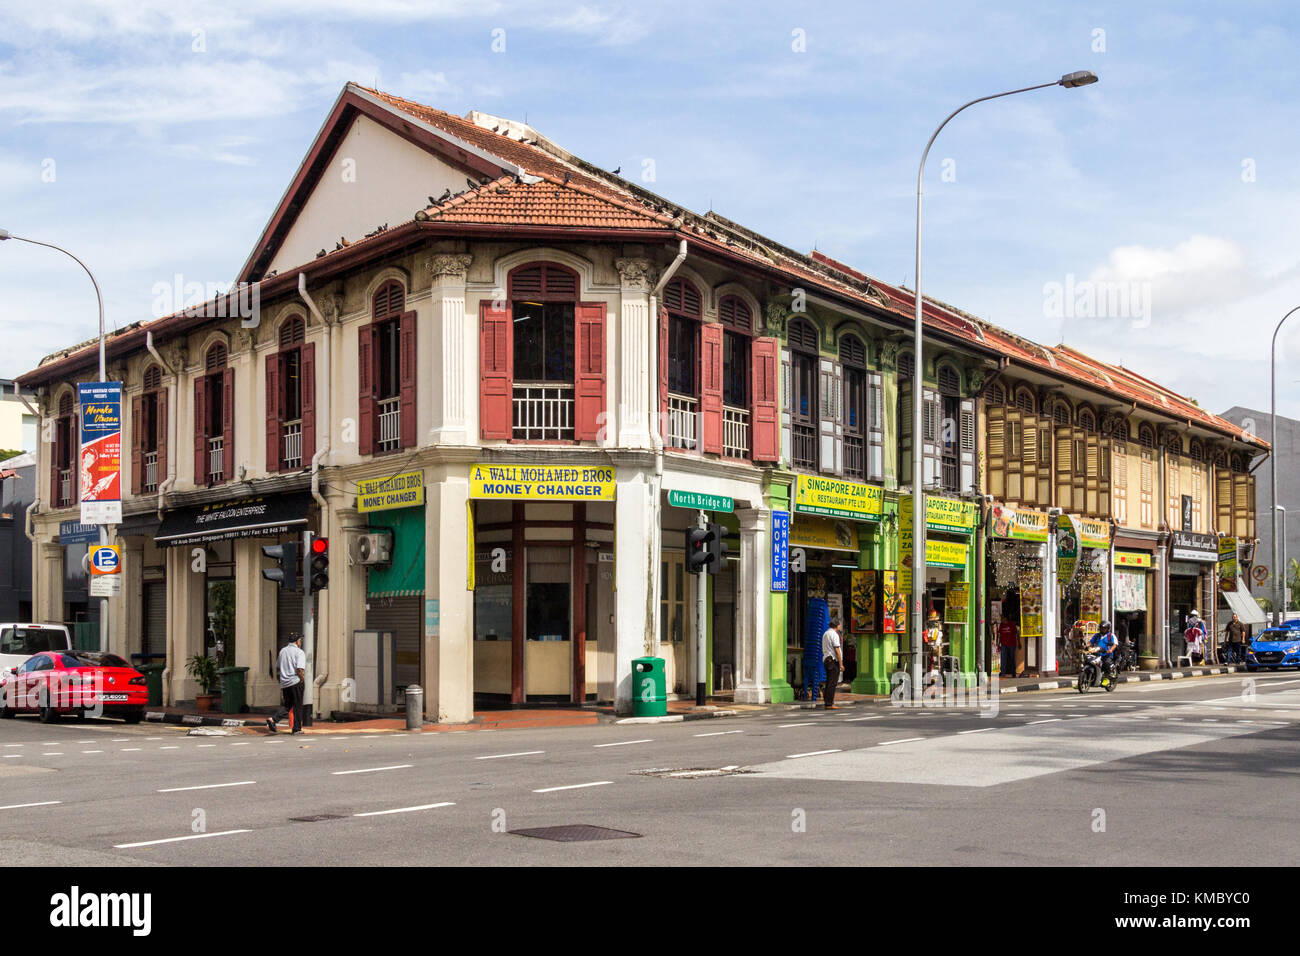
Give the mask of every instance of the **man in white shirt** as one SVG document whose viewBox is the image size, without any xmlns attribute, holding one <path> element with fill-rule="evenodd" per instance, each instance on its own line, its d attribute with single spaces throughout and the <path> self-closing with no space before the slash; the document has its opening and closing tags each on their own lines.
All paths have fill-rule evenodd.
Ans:
<svg viewBox="0 0 1300 956">
<path fill-rule="evenodd" d="M 278 674 L 282 697 L 282 704 L 273 717 L 267 719 L 268 730 L 276 734 L 276 723 L 286 716 L 290 717 L 291 734 L 302 733 L 303 721 L 303 703 L 304 699 L 306 655 L 301 646 L 302 638 L 300 634 L 294 640 L 283 647 L 278 657 Z"/>
<path fill-rule="evenodd" d="M 822 634 L 822 649 L 826 673 L 825 710 L 837 709 L 833 703 L 835 692 L 843 666 L 841 650 L 841 639 L 837 629 L 840 624 L 838 616 L 831 616 L 830 627 Z"/>
</svg>

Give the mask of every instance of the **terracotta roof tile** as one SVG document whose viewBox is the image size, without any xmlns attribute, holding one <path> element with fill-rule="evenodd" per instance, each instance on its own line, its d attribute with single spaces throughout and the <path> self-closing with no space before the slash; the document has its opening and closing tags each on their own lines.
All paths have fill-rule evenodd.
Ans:
<svg viewBox="0 0 1300 956">
<path fill-rule="evenodd" d="M 665 214 L 659 214 L 621 198 L 578 185 L 572 179 L 567 186 L 561 180 L 544 177 L 533 183 L 516 181 L 514 177 L 506 176 L 479 188 L 453 196 L 443 203 L 427 207 L 425 213 L 430 220 L 494 224 L 517 224 L 601 228 L 669 229 L 673 221 Z"/>
</svg>

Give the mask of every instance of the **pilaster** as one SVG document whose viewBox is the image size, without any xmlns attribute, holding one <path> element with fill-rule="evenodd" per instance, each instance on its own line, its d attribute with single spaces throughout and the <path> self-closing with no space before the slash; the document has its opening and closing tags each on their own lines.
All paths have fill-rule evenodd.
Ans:
<svg viewBox="0 0 1300 956">
<path fill-rule="evenodd" d="M 620 258 L 615 261 L 621 281 L 621 301 L 617 353 L 611 348 L 608 354 L 618 354 L 618 398 L 617 445 L 627 448 L 650 448 L 649 407 L 649 390 L 653 371 L 649 366 L 652 336 L 656 334 L 656 320 L 650 315 L 651 263 L 647 258 Z"/>
<path fill-rule="evenodd" d="M 466 367 L 466 341 L 473 336 L 466 315 L 466 276 L 473 257 L 467 254 L 441 254 L 432 256 L 429 266 L 431 281 L 432 335 L 428 336 L 433 354 L 431 367 L 439 372 L 440 389 L 435 396 L 432 440 L 434 444 L 467 445 L 466 400 L 468 383 L 473 380 Z"/>
<path fill-rule="evenodd" d="M 769 632 L 770 602 L 762 599 L 768 594 L 770 585 L 770 563 L 766 559 L 770 554 L 770 512 L 755 509 L 737 511 L 740 533 L 740 572 L 735 606 L 737 643 L 736 652 L 737 669 L 735 699 L 737 703 L 764 703 L 771 701 L 770 660 L 771 647 L 765 637 Z"/>
</svg>

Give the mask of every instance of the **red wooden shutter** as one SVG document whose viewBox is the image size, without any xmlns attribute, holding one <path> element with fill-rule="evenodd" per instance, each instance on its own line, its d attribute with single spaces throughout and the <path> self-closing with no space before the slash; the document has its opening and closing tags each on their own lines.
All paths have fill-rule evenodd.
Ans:
<svg viewBox="0 0 1300 956">
<path fill-rule="evenodd" d="M 659 407 L 657 411 L 659 426 L 657 430 L 662 440 L 668 431 L 669 336 L 669 319 L 667 309 L 661 307 L 659 314 Z"/>
<path fill-rule="evenodd" d="M 752 385 L 753 457 L 755 461 L 774 462 L 779 460 L 779 434 L 777 377 L 778 343 L 777 338 L 758 338 L 752 341 L 752 358 L 751 367 Z"/>
<path fill-rule="evenodd" d="M 207 444 L 206 425 L 206 396 L 207 378 L 200 375 L 194 382 L 194 436 L 193 440 L 194 468 L 193 482 L 197 486 L 207 485 L 206 448 Z"/>
<path fill-rule="evenodd" d="M 266 461 L 265 467 L 267 474 L 280 470 L 281 451 L 280 430 L 280 357 L 279 353 L 266 356 L 266 373 L 265 443 Z"/>
<path fill-rule="evenodd" d="M 234 437 L 233 428 L 234 378 L 235 372 L 233 368 L 228 368 L 223 371 L 222 383 L 223 391 L 223 450 L 222 469 L 224 480 L 229 481 L 234 479 Z"/>
<path fill-rule="evenodd" d="M 142 397 L 133 397 L 132 402 L 132 429 L 131 470 L 132 474 L 131 483 L 131 494 L 140 495 L 142 490 L 143 466 Z"/>
<path fill-rule="evenodd" d="M 358 341 L 359 352 L 358 357 L 359 416 L 358 429 L 359 453 L 363 455 L 374 454 L 374 430 L 375 422 L 374 399 L 375 382 L 374 369 L 374 325 L 367 324 L 360 327 Z"/>
<path fill-rule="evenodd" d="M 417 423 L 417 386 L 416 313 L 413 311 L 403 314 L 400 320 L 400 360 L 399 365 L 400 387 L 400 439 L 401 447 L 408 448 L 416 445 Z"/>
<path fill-rule="evenodd" d="M 702 323 L 701 328 L 701 396 L 702 450 L 707 453 L 722 454 L 722 388 L 723 366 L 723 327 L 717 323 Z"/>
<path fill-rule="evenodd" d="M 62 460 L 64 442 L 62 430 L 59 426 L 62 419 L 55 419 L 55 439 L 51 446 L 52 455 L 50 463 L 51 477 L 51 489 L 50 502 L 52 508 L 58 508 L 61 504 L 60 464 Z"/>
<path fill-rule="evenodd" d="M 301 375 L 302 443 L 301 447 L 302 465 L 307 466 L 315 455 L 316 431 L 314 406 L 316 395 L 314 371 L 314 343 L 306 343 L 301 348 Z"/>
<path fill-rule="evenodd" d="M 579 440 L 597 440 L 604 420 L 605 402 L 605 331 L 606 307 L 604 303 L 578 303 L 575 308 L 577 348 L 575 386 L 575 438 Z"/>
<path fill-rule="evenodd" d="M 484 301 L 481 305 L 480 369 L 480 407 L 481 433 L 483 438 L 508 439 L 512 433 L 513 330 L 508 309 L 495 309 L 492 301 Z"/>
<path fill-rule="evenodd" d="M 157 480 L 160 486 L 168 474 L 168 458 L 170 451 L 168 445 L 168 419 L 169 413 L 168 404 L 170 389 L 160 389 L 156 394 L 155 405 L 156 455 Z"/>
</svg>

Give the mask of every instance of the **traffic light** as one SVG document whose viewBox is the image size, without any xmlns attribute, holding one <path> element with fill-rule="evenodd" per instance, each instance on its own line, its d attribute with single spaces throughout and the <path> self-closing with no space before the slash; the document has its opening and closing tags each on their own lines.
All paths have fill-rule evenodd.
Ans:
<svg viewBox="0 0 1300 956">
<path fill-rule="evenodd" d="M 305 571 L 308 593 L 313 593 L 328 588 L 329 542 L 327 538 L 319 537 L 308 531 L 308 567 Z"/>
<path fill-rule="evenodd" d="M 704 528 L 688 528 L 686 533 L 687 571 L 694 573 L 704 571 L 710 574 L 716 574 L 721 570 L 726 560 L 727 548 L 724 539 L 727 530 L 721 525 L 710 523 Z"/>
<path fill-rule="evenodd" d="M 273 558 L 277 563 L 277 568 L 262 568 L 262 574 L 265 579 L 278 582 L 281 590 L 297 590 L 299 586 L 298 573 L 298 547 L 296 543 L 291 542 L 282 544 L 262 546 L 262 552 L 265 557 Z"/>
<path fill-rule="evenodd" d="M 689 527 L 686 532 L 686 560 L 688 572 L 695 573 L 707 569 L 710 559 L 708 544 L 710 537 L 708 530 L 696 527 Z"/>
</svg>

